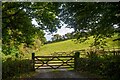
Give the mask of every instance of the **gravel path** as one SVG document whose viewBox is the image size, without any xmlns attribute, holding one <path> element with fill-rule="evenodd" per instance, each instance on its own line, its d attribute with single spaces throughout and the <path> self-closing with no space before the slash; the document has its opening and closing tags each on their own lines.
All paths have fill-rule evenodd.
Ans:
<svg viewBox="0 0 120 80">
<path fill-rule="evenodd" d="M 102 79 L 97 79 L 98 77 L 98 76 L 90 74 L 86 73 L 88 74 L 82 72 L 78 72 L 73 70 L 61 69 L 54 70 L 50 69 L 48 70 L 44 69 L 40 70 L 41 69 L 37 70 L 35 70 L 39 73 L 35 75 L 34 74 L 33 78 L 79 78 L 83 79 L 88 78 L 92 78 L 90 79 L 86 79 L 88 80 L 100 80 Z"/>
</svg>

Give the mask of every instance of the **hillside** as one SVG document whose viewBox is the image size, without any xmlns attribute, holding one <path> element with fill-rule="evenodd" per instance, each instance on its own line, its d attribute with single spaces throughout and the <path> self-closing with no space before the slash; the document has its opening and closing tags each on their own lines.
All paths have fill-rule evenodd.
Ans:
<svg viewBox="0 0 120 80">
<path fill-rule="evenodd" d="M 39 52 L 37 52 L 37 55 L 48 55 L 55 52 L 69 52 L 75 50 L 87 49 L 91 48 L 89 47 L 93 41 L 93 39 L 91 36 L 90 40 L 87 41 L 82 43 L 76 43 L 75 40 L 72 40 L 74 39 L 59 42 L 48 44 L 44 44 L 46 45 L 42 46 Z M 118 48 L 119 46 L 118 45 L 118 41 L 113 42 L 113 40 L 112 42 L 113 38 L 111 39 L 110 38 L 106 39 L 106 41 L 108 46 L 105 47 L 105 49 L 109 49 Z"/>
<path fill-rule="evenodd" d="M 37 52 L 41 55 L 47 55 L 54 52 L 69 52 L 74 50 L 78 50 L 88 48 L 89 44 L 87 43 L 81 43 L 83 44 L 76 43 L 72 40 L 67 40 L 65 41 L 57 42 L 55 43 L 47 44 L 41 47 L 41 48 L 40 52 Z M 84 46 L 83 47 L 83 45 L 84 45 Z"/>
</svg>

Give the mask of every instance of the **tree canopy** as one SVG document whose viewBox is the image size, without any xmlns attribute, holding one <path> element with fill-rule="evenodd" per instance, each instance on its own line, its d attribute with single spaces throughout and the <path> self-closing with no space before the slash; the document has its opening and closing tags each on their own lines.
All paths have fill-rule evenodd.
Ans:
<svg viewBox="0 0 120 80">
<path fill-rule="evenodd" d="M 3 52 L 6 54 L 10 54 L 12 46 L 16 47 L 16 48 L 22 43 L 26 43 L 28 45 L 32 44 L 34 42 L 35 38 L 35 36 L 38 36 L 42 42 L 43 40 L 44 42 L 44 34 L 43 30 L 49 30 L 51 32 L 55 31 L 58 26 L 59 22 L 56 17 L 57 12 L 56 8 L 57 4 L 51 3 L 46 3 L 48 2 L 42 3 L 38 3 L 22 2 L 6 2 L 2 3 L 2 28 L 3 44 Z M 36 26 L 32 24 L 32 19 L 34 19 L 38 22 L 39 26 Z"/>
<path fill-rule="evenodd" d="M 83 41 L 87 40 L 89 36 L 93 36 L 95 40 L 94 46 L 98 45 L 101 40 L 107 37 L 111 37 L 114 33 L 119 33 L 120 21 L 120 15 L 119 17 L 120 11 L 120 5 L 119 3 L 101 2 L 90 2 L 92 3 L 86 2 L 68 2 L 64 3 L 52 2 L 3 2 L 2 5 L 2 25 L 3 47 L 3 51 L 5 54 L 9 54 L 11 53 L 10 51 L 12 46 L 18 47 L 21 43 L 26 43 L 27 45 L 32 44 L 36 37 L 36 36 L 39 37 L 40 40 L 43 41 L 45 40 L 43 30 L 53 32 L 55 31 L 62 26 L 61 21 L 62 21 L 68 25 L 67 27 L 75 29 L 76 37 L 79 40 L 83 39 L 81 40 Z M 34 19 L 37 21 L 38 25 L 38 26 L 33 25 L 32 23 L 32 19 Z M 117 27 L 114 26 L 117 25 Z"/>
<path fill-rule="evenodd" d="M 95 41 L 94 45 L 96 46 L 96 45 L 100 44 L 100 39 L 103 39 L 107 37 L 111 37 L 114 33 L 119 32 L 120 22 L 119 24 L 120 20 L 120 16 L 117 15 L 120 14 L 120 5 L 119 3 L 101 2 L 93 2 L 89 3 L 81 2 L 79 3 L 73 2 L 71 3 L 63 3 L 61 6 L 60 12 L 59 16 L 62 21 L 67 24 L 68 24 L 68 27 L 73 28 L 74 28 L 77 36 L 77 39 L 83 41 L 87 40 L 89 36 L 94 36 Z M 117 27 L 114 26 L 117 25 Z"/>
</svg>

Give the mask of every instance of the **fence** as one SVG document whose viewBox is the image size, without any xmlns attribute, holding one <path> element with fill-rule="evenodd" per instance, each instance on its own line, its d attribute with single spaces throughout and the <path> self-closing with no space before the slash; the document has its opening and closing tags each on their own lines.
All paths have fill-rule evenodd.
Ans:
<svg viewBox="0 0 120 80">
<path fill-rule="evenodd" d="M 75 55 L 67 54 L 64 52 L 57 52 L 53 54 L 50 56 L 35 56 L 35 53 L 32 53 L 32 60 L 33 66 L 33 70 L 40 69 L 59 69 L 70 68 L 74 68 L 72 69 L 77 70 L 79 57 L 82 56 L 80 57 L 86 58 L 88 54 L 89 56 L 90 54 L 90 53 L 84 50 L 78 50 L 74 51 L 71 53 Z M 100 55 L 106 55 L 104 54 L 110 55 L 108 54 L 116 55 L 120 55 L 120 50 L 114 50 L 110 51 L 101 51 L 103 52 L 99 51 L 96 53 Z"/>
</svg>

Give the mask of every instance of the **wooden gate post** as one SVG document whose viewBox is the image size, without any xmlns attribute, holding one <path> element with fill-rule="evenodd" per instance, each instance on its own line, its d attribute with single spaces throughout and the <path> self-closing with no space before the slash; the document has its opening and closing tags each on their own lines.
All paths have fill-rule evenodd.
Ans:
<svg viewBox="0 0 120 80">
<path fill-rule="evenodd" d="M 78 66 L 78 64 L 79 60 L 78 62 L 79 58 L 80 52 L 76 52 L 74 56 L 74 70 L 77 70 Z"/>
<path fill-rule="evenodd" d="M 32 53 L 32 68 L 34 72 L 35 70 L 35 63 L 34 56 L 35 58 L 35 53 Z"/>
</svg>

